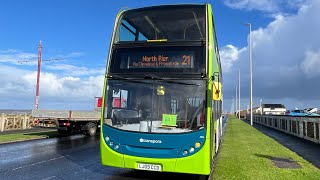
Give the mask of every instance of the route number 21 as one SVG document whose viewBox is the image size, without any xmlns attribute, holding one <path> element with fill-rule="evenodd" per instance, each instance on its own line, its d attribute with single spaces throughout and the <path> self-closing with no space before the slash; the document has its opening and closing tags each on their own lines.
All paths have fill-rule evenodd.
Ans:
<svg viewBox="0 0 320 180">
<path fill-rule="evenodd" d="M 183 65 L 190 65 L 191 57 L 190 55 L 186 56 L 188 55 L 183 55 L 182 59 L 183 58 L 182 66 Z"/>
</svg>

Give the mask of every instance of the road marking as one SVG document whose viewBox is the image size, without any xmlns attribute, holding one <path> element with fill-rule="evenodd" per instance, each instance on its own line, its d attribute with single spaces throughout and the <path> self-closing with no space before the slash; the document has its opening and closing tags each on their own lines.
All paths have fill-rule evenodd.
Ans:
<svg viewBox="0 0 320 180">
<path fill-rule="evenodd" d="M 62 156 L 54 158 L 47 160 L 42 161 L 27 165 L 18 167 L 11 170 L 13 170 L 13 171 L 24 168 L 28 167 L 33 166 L 44 163 L 57 160 L 58 159 L 64 158 L 64 157 L 68 156 L 67 154 L 66 156 Z"/>
</svg>

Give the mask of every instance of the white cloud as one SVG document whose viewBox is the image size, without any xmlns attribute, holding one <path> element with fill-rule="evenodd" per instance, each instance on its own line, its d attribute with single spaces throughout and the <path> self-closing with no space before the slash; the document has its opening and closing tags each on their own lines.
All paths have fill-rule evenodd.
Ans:
<svg viewBox="0 0 320 180">
<path fill-rule="evenodd" d="M 287 4 L 289 7 L 296 8 L 302 8 L 300 7 L 304 5 L 309 2 L 306 1 L 308 0 L 287 0 Z"/>
<path fill-rule="evenodd" d="M 284 11 L 288 11 L 294 9 L 294 10 L 298 9 L 303 5 L 307 3 L 307 0 L 280 0 L 282 1 L 276 0 L 225 0 L 224 2 L 227 6 L 235 9 L 239 9 L 251 11 L 252 10 L 256 10 L 273 14 L 282 13 L 287 13 Z"/>
<path fill-rule="evenodd" d="M 301 64 L 302 69 L 305 74 L 310 78 L 320 76 L 320 48 L 318 51 L 314 52 L 315 51 L 310 51 L 306 52 L 305 58 L 303 62 Z"/>
<path fill-rule="evenodd" d="M 105 67 L 98 69 L 94 69 L 92 68 L 90 69 L 86 67 L 81 67 L 73 65 L 67 64 L 50 64 L 45 67 L 46 69 L 56 71 L 64 71 L 66 75 L 77 76 L 91 75 L 95 75 L 104 74 L 105 70 Z"/>
<path fill-rule="evenodd" d="M 40 81 L 40 103 L 39 107 L 45 109 L 93 109 L 93 97 L 102 95 L 103 77 L 105 67 L 99 68 L 91 68 L 67 64 L 47 64 L 41 68 Z M 37 59 L 37 55 L 32 53 L 28 53 L 12 49 L 0 50 L 0 101 L 0 108 L 8 109 L 13 108 L 33 109 L 34 104 L 37 71 L 27 70 L 31 68 L 21 65 L 19 67 L 17 61 Z M 71 57 L 82 56 L 82 53 L 71 53 L 66 55 L 66 57 Z M 24 63 L 24 64 L 36 67 L 37 61 L 33 63 Z"/>
<path fill-rule="evenodd" d="M 226 0 L 224 1 L 226 5 L 232 8 L 238 9 L 253 10 L 257 10 L 269 12 L 274 12 L 279 10 L 278 4 L 273 0 Z"/>
<path fill-rule="evenodd" d="M 19 51 L 15 49 L 3 49 L 1 50 L 0 51 L 1 55 L 3 53 L 14 53 Z"/>
<path fill-rule="evenodd" d="M 14 64 L 17 64 L 23 61 L 37 60 L 37 54 L 32 53 L 28 53 L 22 52 L 18 50 L 10 49 L 6 49 L 8 50 L 0 50 L 0 62 L 4 63 L 7 62 Z"/>
<path fill-rule="evenodd" d="M 57 57 L 64 59 L 72 58 L 76 57 L 80 57 L 86 55 L 82 52 L 73 52 L 63 55 L 57 55 Z"/>
<path fill-rule="evenodd" d="M 299 9 L 296 14 L 288 16 L 276 16 L 274 20 L 265 27 L 252 31 L 252 39 L 253 45 L 252 49 L 253 55 L 253 96 L 259 99 L 273 99 L 277 103 L 288 102 L 284 100 L 289 98 L 291 103 L 295 101 L 297 105 L 301 100 L 305 106 L 314 99 L 320 99 L 320 95 L 318 91 L 320 84 L 316 83 L 320 77 L 320 45 L 319 37 L 320 27 L 320 22 L 316 17 L 320 16 L 320 0 L 310 0 Z M 232 61 L 232 65 L 229 72 L 224 72 L 225 92 L 230 98 L 234 93 L 235 80 L 237 76 L 237 69 L 240 68 L 242 76 L 242 91 L 244 99 L 249 96 L 249 74 L 248 48 L 242 48 L 238 53 L 238 60 Z M 232 52 L 229 56 L 234 57 Z M 291 106 L 295 106 L 293 103 Z"/>
<path fill-rule="evenodd" d="M 87 78 L 83 78 L 70 76 L 57 76 L 56 74 L 48 73 L 41 73 L 40 80 L 40 108 L 59 109 L 77 108 L 90 109 L 93 105 L 93 97 L 102 95 L 103 75 L 91 76 Z M 1 87 L 0 88 L 0 108 L 11 108 L 16 107 L 21 108 L 32 109 L 34 105 L 34 101 L 36 81 L 36 72 L 24 70 L 13 67 L 1 65 L 0 80 Z M 54 107 L 50 104 L 60 104 Z M 11 103 L 15 101 L 15 104 Z"/>
<path fill-rule="evenodd" d="M 220 49 L 220 55 L 222 66 L 224 72 L 229 72 L 233 64 L 239 57 L 239 52 L 238 48 L 232 45 L 228 45 L 223 47 Z"/>
</svg>

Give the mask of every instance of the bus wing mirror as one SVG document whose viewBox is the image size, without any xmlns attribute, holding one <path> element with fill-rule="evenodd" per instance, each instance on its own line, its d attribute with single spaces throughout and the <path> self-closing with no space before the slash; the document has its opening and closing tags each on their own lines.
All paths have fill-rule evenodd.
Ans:
<svg viewBox="0 0 320 180">
<path fill-rule="evenodd" d="M 221 100 L 222 92 L 222 86 L 221 82 L 213 82 L 212 93 L 212 99 L 217 101 Z"/>
</svg>

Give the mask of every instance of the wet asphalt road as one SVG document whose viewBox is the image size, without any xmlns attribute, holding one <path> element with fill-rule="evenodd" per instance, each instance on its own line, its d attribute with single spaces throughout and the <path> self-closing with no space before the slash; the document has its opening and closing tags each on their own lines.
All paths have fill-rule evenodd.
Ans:
<svg viewBox="0 0 320 180">
<path fill-rule="evenodd" d="M 108 167 L 103 166 L 100 164 L 99 143 L 99 136 L 93 137 L 87 137 L 83 135 L 76 135 L 68 137 L 58 138 L 39 140 L 24 142 L 0 145 L 0 179 L 12 180 L 10 179 L 39 179 L 43 180 L 54 179 L 66 179 L 70 180 L 77 179 L 111 179 L 116 180 L 127 179 L 131 180 L 136 179 L 197 179 L 198 177 L 193 175 L 189 175 L 169 173 L 163 173 L 140 171 Z"/>
</svg>

